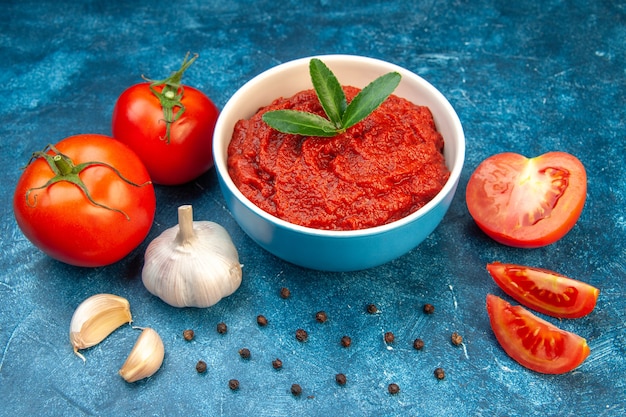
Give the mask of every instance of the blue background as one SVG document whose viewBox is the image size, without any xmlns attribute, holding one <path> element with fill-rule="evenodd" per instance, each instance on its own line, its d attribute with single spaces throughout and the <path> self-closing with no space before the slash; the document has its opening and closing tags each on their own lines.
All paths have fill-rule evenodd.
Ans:
<svg viewBox="0 0 626 417">
<path fill-rule="evenodd" d="M 447 0 L 418 2 L 345 0 L 287 1 L 25 1 L 2 1 L 3 18 L 0 22 L 0 163 L 3 168 L 0 231 L 0 415 L 14 415 L 284 415 L 562 416 L 623 416 L 626 401 L 625 200 L 626 3 L 622 1 Z M 275 258 L 256 246 L 239 228 L 225 208 L 214 170 L 181 187 L 157 187 L 157 215 L 148 239 L 122 262 L 96 269 L 75 268 L 50 259 L 30 244 L 17 228 L 10 205 L 14 186 L 31 153 L 72 134 L 110 132 L 110 118 L 117 95 L 144 75 L 160 79 L 179 67 L 187 50 L 201 55 L 183 80 L 205 92 L 220 108 L 246 80 L 284 61 L 316 54 L 341 53 L 364 55 L 391 61 L 421 75 L 446 95 L 460 116 L 467 138 L 467 158 L 457 194 L 441 226 L 415 250 L 385 266 L 355 273 L 324 273 L 301 269 Z M 464 191 L 470 174 L 485 157 L 507 150 L 533 156 L 557 149 L 578 156 L 588 170 L 588 199 L 579 222 L 565 238 L 549 247 L 531 250 L 509 248 L 493 242 L 479 231 L 466 210 Z M 491 331 L 483 303 L 488 292 L 504 296 L 485 272 L 485 264 L 496 260 L 550 268 L 600 287 L 597 309 L 582 320 L 547 320 L 587 338 L 592 354 L 576 371 L 560 376 L 539 375 L 518 365 L 501 350 Z M 229 230 L 244 264 L 244 280 L 237 293 L 208 309 L 175 309 L 147 293 L 140 280 L 143 253 L 150 240 L 176 223 L 176 207 L 193 203 L 196 219 L 217 221 Z M 73 311 L 83 299 L 98 292 L 110 292 L 129 298 L 136 325 L 154 327 L 163 338 L 167 354 L 161 370 L 150 379 L 127 385 L 116 373 L 139 334 L 125 325 L 99 345 L 84 352 L 86 364 L 73 354 L 67 335 Z M 296 342 L 293 332 L 301 326 L 310 332 L 307 343 Z M 210 370 L 201 376 L 194 370 L 197 360 L 207 361 Z M 386 347 L 381 336 L 387 331 L 395 332 L 397 342 Z M 340 388 L 333 380 L 337 371 L 347 374 L 348 384 Z M 314 313 L 325 309 L 330 319 L 324 324 L 315 323 Z M 288 390 L 293 382 L 303 386 L 303 395 L 295 399 Z M 367 303 L 377 303 L 381 313 L 370 316 L 363 311 Z M 464 336 L 462 347 L 449 343 L 453 330 Z M 244 346 L 252 350 L 251 360 L 243 361 L 236 352 Z M 227 335 L 218 335 L 214 326 L 222 320 L 230 327 Z M 432 374 L 436 366 L 446 369 L 446 379 L 438 382 Z M 261 329 L 254 320 L 259 313 L 267 316 L 270 325 Z M 242 387 L 235 393 L 226 387 L 229 379 L 238 378 Z M 387 385 L 393 381 L 402 388 L 397 396 L 388 395 Z M 338 342 L 344 334 L 352 337 L 353 345 L 345 350 Z M 427 345 L 418 353 L 410 345 L 419 336 Z M 435 314 L 427 316 L 421 310 L 423 303 L 435 304 Z M 196 330 L 193 342 L 182 340 L 183 329 Z M 278 296 L 281 287 L 289 287 L 293 296 L 285 300 Z M 285 366 L 278 372 L 270 364 L 277 356 Z"/>
</svg>

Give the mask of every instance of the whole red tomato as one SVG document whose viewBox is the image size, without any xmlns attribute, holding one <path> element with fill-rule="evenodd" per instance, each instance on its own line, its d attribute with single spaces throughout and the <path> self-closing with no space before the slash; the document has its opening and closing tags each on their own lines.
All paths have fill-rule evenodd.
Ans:
<svg viewBox="0 0 626 417">
<path fill-rule="evenodd" d="M 116 262 L 128 254 L 146 238 L 153 222 L 156 205 L 155 192 L 148 173 L 138 156 L 122 143 L 108 136 L 93 134 L 83 134 L 69 137 L 47 148 L 45 152 L 36 152 L 18 181 L 13 200 L 13 208 L 18 225 L 26 237 L 36 246 L 52 258 L 72 265 L 91 267 L 103 266 Z"/>
<path fill-rule="evenodd" d="M 213 132 L 219 113 L 214 103 L 202 92 L 192 87 L 181 85 L 182 74 L 198 56 L 196 55 L 190 59 L 185 58 L 181 69 L 165 80 L 141 83 L 130 87 L 121 94 L 114 107 L 112 119 L 112 131 L 115 138 L 125 143 L 138 154 L 148 170 L 153 181 L 158 184 L 167 185 L 177 185 L 191 181 L 210 169 L 213 165 L 212 144 Z"/>
</svg>

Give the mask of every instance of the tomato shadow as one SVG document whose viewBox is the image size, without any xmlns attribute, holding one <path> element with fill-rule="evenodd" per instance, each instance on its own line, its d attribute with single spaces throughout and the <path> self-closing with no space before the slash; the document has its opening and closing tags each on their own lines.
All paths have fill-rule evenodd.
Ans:
<svg viewBox="0 0 626 417">
<path fill-rule="evenodd" d="M 155 190 L 157 197 L 157 205 L 159 202 L 178 201 L 185 201 L 190 204 L 193 203 L 200 203 L 209 196 L 219 192 L 219 186 L 215 169 L 211 168 L 210 170 L 190 182 L 179 185 L 156 185 Z"/>
</svg>

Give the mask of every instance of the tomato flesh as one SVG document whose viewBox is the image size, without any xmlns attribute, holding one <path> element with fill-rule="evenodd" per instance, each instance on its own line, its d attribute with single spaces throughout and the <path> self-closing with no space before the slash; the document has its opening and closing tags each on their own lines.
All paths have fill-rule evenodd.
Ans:
<svg viewBox="0 0 626 417">
<path fill-rule="evenodd" d="M 37 247 L 52 258 L 75 266 L 94 267 L 107 265 L 115 262 L 127 255 L 145 239 L 152 225 L 156 207 L 155 192 L 148 173 L 138 156 L 122 143 L 110 137 L 92 134 L 84 134 L 66 138 L 55 145 L 56 150 L 70 158 L 75 165 L 95 161 L 111 165 L 105 166 L 96 164 L 88 166 L 80 172 L 79 176 L 94 201 L 110 208 L 96 205 L 87 198 L 86 193 L 75 184 L 65 181 L 60 181 L 42 188 L 55 174 L 46 160 L 40 157 L 32 161 L 25 169 L 17 184 L 13 200 L 14 213 L 18 225 L 26 237 Z M 137 185 L 132 185 L 122 179 L 111 167 L 117 169 L 121 175 Z"/>
<path fill-rule="evenodd" d="M 207 171 L 213 166 L 212 141 L 214 128 L 219 112 L 215 104 L 199 90 L 189 86 L 184 86 L 184 94 L 181 101 L 185 109 L 180 118 L 171 124 L 169 141 L 166 137 L 166 126 L 160 100 L 151 92 L 149 83 L 140 83 L 130 87 L 119 96 L 114 108 L 112 118 L 112 132 L 114 137 L 123 142 L 137 153 L 145 165 L 153 181 L 158 184 L 167 185 L 177 185 L 191 181 Z M 158 86 L 154 88 L 159 92 L 164 88 Z"/>
<path fill-rule="evenodd" d="M 571 230 L 581 215 L 586 198 L 587 181 L 585 169 L 581 162 L 573 155 L 563 152 L 550 152 L 534 158 L 527 158 L 517 153 L 503 153 L 494 155 L 484 160 L 476 169 L 471 176 L 466 189 L 466 202 L 470 213 L 478 226 L 489 236 L 500 243 L 514 247 L 531 248 L 540 247 L 556 242 Z"/>
<path fill-rule="evenodd" d="M 583 282 L 570 278 L 549 270 L 518 265 L 495 262 L 487 265 L 487 270 L 498 286 L 517 301 L 529 308 L 541 313 L 560 318 L 579 318 L 588 314 L 595 308 L 599 292 L 597 288 Z"/>
<path fill-rule="evenodd" d="M 510 357 L 523 366 L 534 371 L 547 374 L 560 374 L 568 372 L 579 366 L 590 354 L 590 350 L 585 339 L 573 333 L 562 330 L 548 322 L 536 316 L 520 306 L 513 306 L 501 298 L 488 293 L 486 301 L 486 306 L 492 329 L 496 338 L 503 349 Z"/>
</svg>

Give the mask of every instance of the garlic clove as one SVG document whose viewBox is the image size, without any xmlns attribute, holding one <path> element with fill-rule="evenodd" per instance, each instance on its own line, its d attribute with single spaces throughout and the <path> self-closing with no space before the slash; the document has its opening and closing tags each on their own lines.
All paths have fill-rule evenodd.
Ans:
<svg viewBox="0 0 626 417">
<path fill-rule="evenodd" d="M 161 366 L 164 358 L 164 346 L 162 340 L 156 331 L 151 328 L 143 328 L 142 332 L 119 372 L 123 379 L 130 383 L 149 377 L 156 373 Z"/>
<path fill-rule="evenodd" d="M 130 310 L 130 304 L 125 298 L 112 294 L 103 293 L 94 295 L 85 300 L 78 306 L 73 315 L 71 320 L 69 337 L 74 350 L 74 353 L 85 361 L 84 356 L 77 351 L 83 349 L 91 347 L 99 343 L 103 340 L 115 330 L 124 324 L 132 322 L 132 316 Z"/>
</svg>

